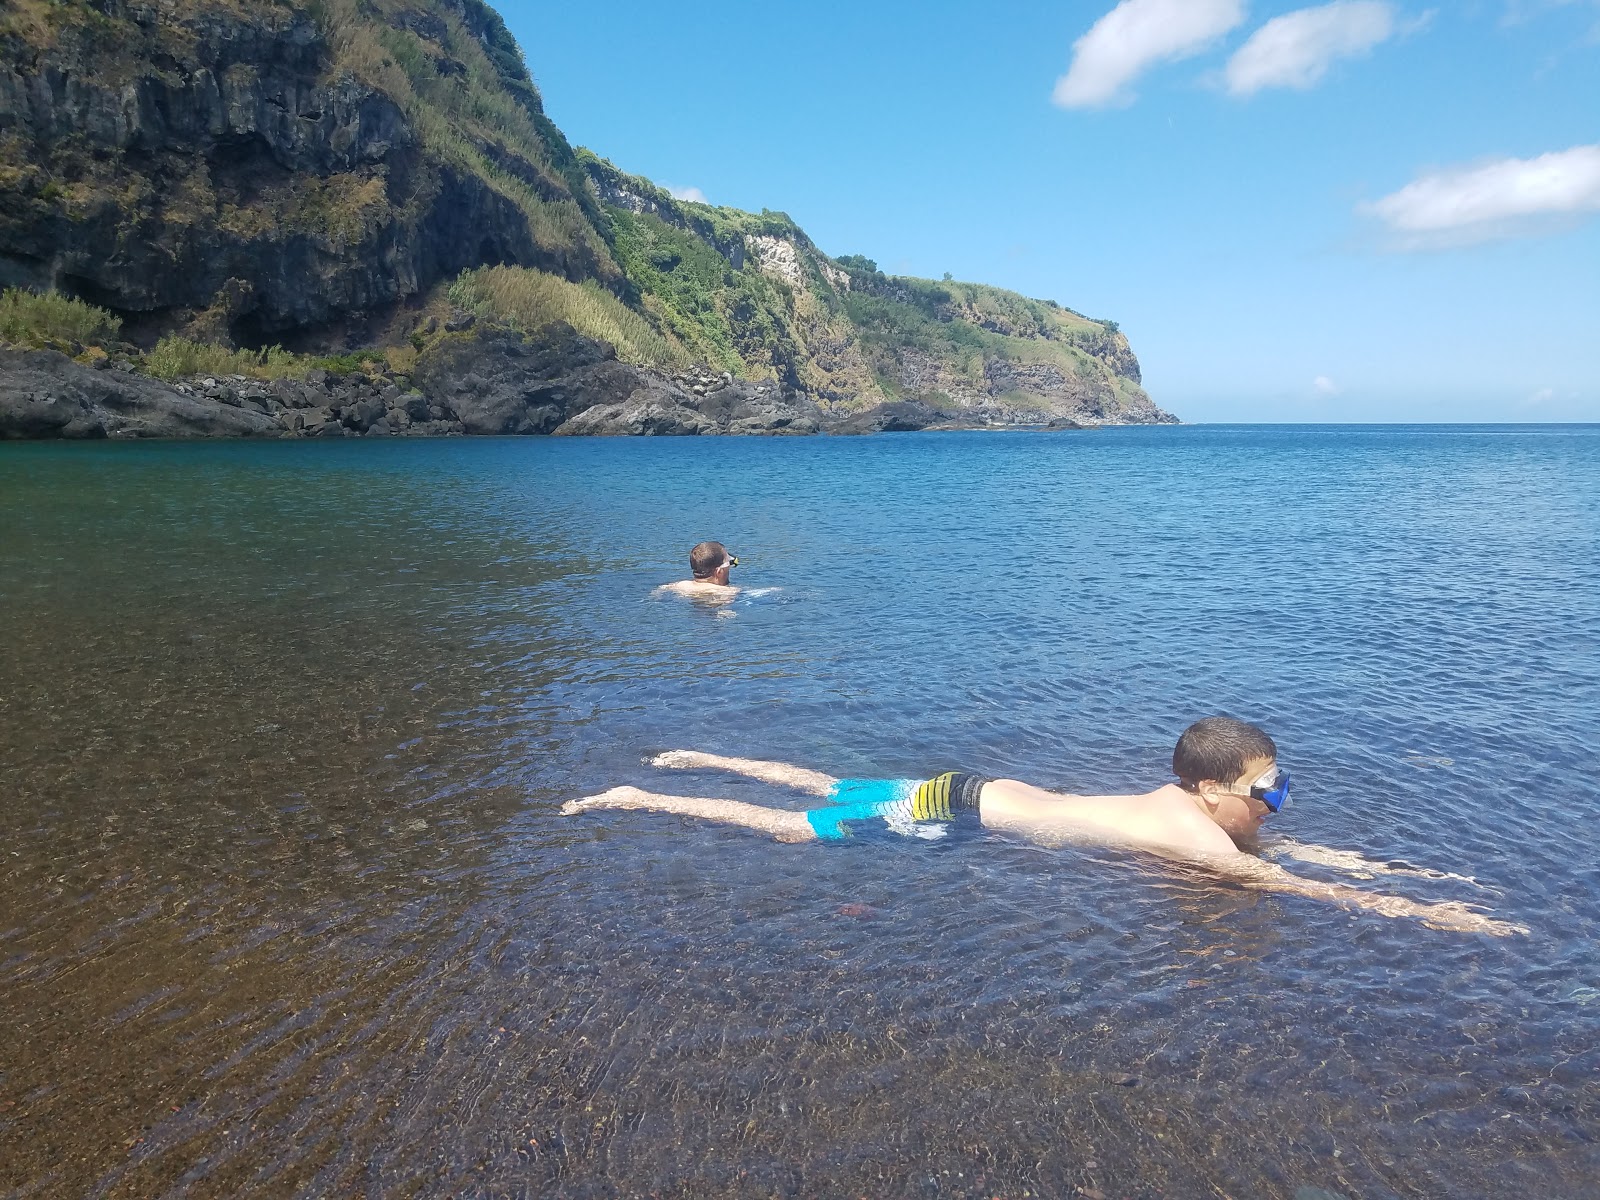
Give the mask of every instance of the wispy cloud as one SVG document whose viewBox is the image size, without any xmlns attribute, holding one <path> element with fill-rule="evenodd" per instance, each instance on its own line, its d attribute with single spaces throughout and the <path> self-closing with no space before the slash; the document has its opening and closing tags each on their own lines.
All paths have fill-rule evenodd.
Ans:
<svg viewBox="0 0 1600 1200">
<path fill-rule="evenodd" d="M 1523 24 L 1551 10 L 1575 7 L 1590 9 L 1600 9 L 1600 0 L 1507 0 L 1501 23 L 1508 25 Z"/>
<path fill-rule="evenodd" d="M 1538 232 L 1557 222 L 1600 210 L 1600 143 L 1524 159 L 1508 158 L 1466 167 L 1447 168 L 1423 174 L 1396 192 L 1361 207 L 1361 211 L 1382 221 L 1392 232 L 1401 236 L 1400 249 L 1419 249 L 1469 243 Z"/>
<path fill-rule="evenodd" d="M 681 201 L 700 203 L 709 203 L 706 196 L 699 187 L 678 187 L 668 184 L 665 189 L 675 198 Z"/>
<path fill-rule="evenodd" d="M 1197 54 L 1245 20 L 1244 0 L 1122 0 L 1074 44 L 1074 59 L 1067 73 L 1056 81 L 1052 102 L 1064 108 L 1094 108 L 1130 100 L 1129 86 L 1142 72 L 1159 63 L 1178 60 Z"/>
<path fill-rule="evenodd" d="M 1337 396 L 1341 390 L 1333 380 L 1325 375 L 1318 375 L 1311 386 L 1314 393 L 1320 397 L 1330 397 Z"/>
<path fill-rule="evenodd" d="M 1309 88 L 1320 82 L 1335 61 L 1362 55 L 1395 34 L 1398 25 L 1391 5 L 1380 0 L 1337 0 L 1326 5 L 1294 11 L 1266 22 L 1231 58 L 1225 72 L 1227 88 L 1233 95 L 1248 95 L 1269 87 Z"/>
<path fill-rule="evenodd" d="M 1580 18 L 1590 21 L 1590 26 L 1580 43 L 1589 46 L 1600 45 L 1600 0 L 1507 0 L 1501 23 L 1508 27 L 1523 25 L 1552 12 L 1571 9 L 1588 16 Z"/>
</svg>

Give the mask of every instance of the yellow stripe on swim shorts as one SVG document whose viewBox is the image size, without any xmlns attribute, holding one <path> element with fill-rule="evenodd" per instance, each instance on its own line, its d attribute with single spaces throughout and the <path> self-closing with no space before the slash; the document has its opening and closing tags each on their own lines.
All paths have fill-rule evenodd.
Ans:
<svg viewBox="0 0 1600 1200">
<path fill-rule="evenodd" d="M 950 802 L 951 783 L 957 772 L 945 772 L 919 785 L 911 799 L 911 818 L 916 821 L 952 821 L 954 817 Z"/>
</svg>

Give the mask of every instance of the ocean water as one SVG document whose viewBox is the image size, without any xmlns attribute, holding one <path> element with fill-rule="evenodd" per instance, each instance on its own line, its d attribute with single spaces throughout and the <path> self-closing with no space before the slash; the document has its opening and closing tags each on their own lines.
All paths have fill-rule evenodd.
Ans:
<svg viewBox="0 0 1600 1200">
<path fill-rule="evenodd" d="M 0 446 L 0 1196 L 611 1196 L 1591 1197 L 1600 1192 L 1600 427 L 1217 427 L 825 439 L 543 440 Z M 1268 833 L 1468 878 L 1350 875 L 1292 862 L 1300 873 L 1424 899 L 1474 900 L 1531 932 L 1502 940 L 1221 885 L 1120 851 L 1035 847 L 999 836 L 796 845 L 657 813 L 558 814 L 562 800 L 618 784 L 802 808 L 815 800 L 729 775 L 655 771 L 643 756 L 675 746 L 794 761 L 839 775 L 924 775 L 954 767 L 1076 791 L 1145 789 L 1166 781 L 1172 740 L 1191 719 L 1217 711 L 1259 721 L 1276 736 L 1297 795 Z M 649 595 L 708 536 L 741 555 L 738 582 L 781 589 L 716 611 Z"/>
</svg>

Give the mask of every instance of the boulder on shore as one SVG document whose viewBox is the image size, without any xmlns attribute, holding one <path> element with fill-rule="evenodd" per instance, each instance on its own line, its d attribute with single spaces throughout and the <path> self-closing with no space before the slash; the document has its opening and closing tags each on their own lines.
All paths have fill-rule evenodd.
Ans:
<svg viewBox="0 0 1600 1200">
<path fill-rule="evenodd" d="M 280 435 L 284 429 L 276 418 L 254 410 L 184 394 L 158 380 L 114 370 L 89 369 L 55 350 L 0 350 L 0 438 L 211 437 Z"/>
</svg>

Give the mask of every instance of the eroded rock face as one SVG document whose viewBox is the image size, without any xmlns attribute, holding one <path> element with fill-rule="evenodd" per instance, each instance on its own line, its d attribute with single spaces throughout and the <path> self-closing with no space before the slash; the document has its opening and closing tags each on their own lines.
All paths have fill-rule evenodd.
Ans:
<svg viewBox="0 0 1600 1200">
<path fill-rule="evenodd" d="M 575 384 L 566 378 L 584 368 L 608 364 L 617 366 L 614 350 L 608 344 L 579 336 L 564 322 L 548 326 L 532 341 L 516 331 L 496 328 L 477 328 L 442 339 L 419 360 L 413 378 L 429 402 L 451 412 L 469 434 L 533 434 L 553 432 L 573 412 Z"/>
<path fill-rule="evenodd" d="M 502 328 L 480 327 L 441 341 L 420 359 L 413 378 L 429 402 L 452 412 L 469 434 L 557 433 L 564 435 L 687 435 L 729 433 L 815 433 L 821 428 L 821 411 L 807 399 L 779 391 L 776 386 L 705 375 L 671 379 L 617 360 L 610 344 L 578 335 L 570 326 L 557 321 L 530 337 Z"/>
<path fill-rule="evenodd" d="M 335 66 L 323 33 L 304 9 L 268 4 L 183 8 L 106 1 L 80 25 L 65 24 L 48 45 L 30 45 L 13 36 L 0 45 L 0 283 L 59 288 L 136 318 L 223 307 L 224 328 L 249 339 L 317 326 L 393 303 L 467 267 L 493 261 L 531 265 L 576 278 L 606 276 L 604 265 L 572 248 L 542 246 L 521 208 L 479 179 L 431 158 L 395 101 Z"/>
</svg>

